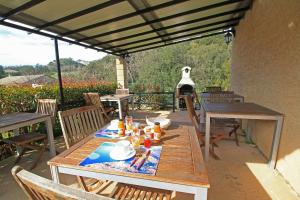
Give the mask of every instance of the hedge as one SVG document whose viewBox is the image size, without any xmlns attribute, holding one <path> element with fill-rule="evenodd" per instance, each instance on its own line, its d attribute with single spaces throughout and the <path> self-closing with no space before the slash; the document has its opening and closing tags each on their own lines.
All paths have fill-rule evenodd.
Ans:
<svg viewBox="0 0 300 200">
<path fill-rule="evenodd" d="M 13 112 L 22 112 L 26 111 L 35 110 L 36 103 L 35 100 L 39 98 L 54 98 L 59 99 L 58 92 L 59 94 L 59 90 L 57 85 L 46 85 L 41 87 L 33 88 L 28 85 L 20 85 L 18 86 L 0 86 L 0 114 L 3 114 Z M 65 102 L 82 101 L 84 92 L 97 92 L 102 95 L 115 93 L 115 90 L 117 86 L 115 83 L 104 82 L 100 81 L 88 81 L 83 82 L 69 83 L 63 82 L 63 89 Z"/>
</svg>

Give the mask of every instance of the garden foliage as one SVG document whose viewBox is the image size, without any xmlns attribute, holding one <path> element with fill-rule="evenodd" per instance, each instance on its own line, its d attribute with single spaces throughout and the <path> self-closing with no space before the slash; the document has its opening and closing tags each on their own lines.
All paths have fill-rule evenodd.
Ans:
<svg viewBox="0 0 300 200">
<path fill-rule="evenodd" d="M 30 111 L 35 110 L 36 103 L 36 99 L 41 98 L 55 98 L 59 100 L 59 89 L 57 84 L 52 85 L 47 85 L 37 88 L 33 88 L 29 85 L 7 86 L 0 86 L 0 113 L 3 114 L 7 113 L 14 112 Z M 83 101 L 83 92 L 97 92 L 102 95 L 115 93 L 116 85 L 117 84 L 108 82 L 100 81 L 84 81 L 76 82 L 64 81 L 63 85 L 64 89 L 63 91 L 64 93 L 65 102 Z"/>
</svg>

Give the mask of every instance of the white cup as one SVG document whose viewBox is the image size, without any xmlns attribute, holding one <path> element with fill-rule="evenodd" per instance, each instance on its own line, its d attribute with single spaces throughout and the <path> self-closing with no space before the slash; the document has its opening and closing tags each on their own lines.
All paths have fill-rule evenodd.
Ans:
<svg viewBox="0 0 300 200">
<path fill-rule="evenodd" d="M 116 148 L 115 150 L 121 154 L 119 155 L 127 155 L 131 153 L 133 149 L 129 141 L 125 140 L 124 140 L 117 142 L 115 148 Z"/>
</svg>

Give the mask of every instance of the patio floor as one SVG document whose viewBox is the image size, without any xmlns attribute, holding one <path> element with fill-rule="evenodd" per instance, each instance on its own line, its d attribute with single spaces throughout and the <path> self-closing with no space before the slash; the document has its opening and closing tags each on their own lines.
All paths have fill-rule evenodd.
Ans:
<svg viewBox="0 0 300 200">
<path fill-rule="evenodd" d="M 208 193 L 208 199 L 213 200 L 247 200 L 257 199 L 261 200 L 276 199 L 280 200 L 282 199 L 295 200 L 300 198 L 289 186 L 281 176 L 281 175 L 269 169 L 266 164 L 266 160 L 254 146 L 242 142 L 243 138 L 240 138 L 241 142 L 239 147 L 235 145 L 234 141 L 226 140 L 221 141 L 216 153 L 220 156 L 221 160 L 210 159 L 207 163 L 208 176 L 211 186 Z M 12 157 L 0 162 L 0 199 L 26 199 L 25 195 L 14 181 L 10 172 L 16 158 Z M 160 111 L 162 112 L 135 112 L 133 115 L 135 119 L 144 122 L 145 116 L 152 116 L 167 115 L 174 121 L 178 121 L 187 125 L 190 125 L 189 119 L 186 112 L 181 112 L 181 118 L 172 119 L 172 113 Z M 32 172 L 45 177 L 50 178 L 50 170 L 46 163 L 49 158 L 49 153 L 45 152 L 42 162 Z M 31 162 L 35 158 L 36 154 L 28 154 L 21 160 L 20 165 L 27 169 L 29 168 Z M 75 186 L 75 178 L 67 175 L 61 175 L 62 183 Z M 56 145 L 59 152 L 63 151 L 65 147 L 62 136 L 56 139 Z M 193 199 L 192 195 L 177 193 L 175 199 L 179 199 L 186 200 Z"/>
</svg>

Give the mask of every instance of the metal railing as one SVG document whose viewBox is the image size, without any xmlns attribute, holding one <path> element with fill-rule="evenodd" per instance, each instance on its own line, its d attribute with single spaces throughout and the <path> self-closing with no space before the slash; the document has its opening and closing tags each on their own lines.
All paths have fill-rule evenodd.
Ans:
<svg viewBox="0 0 300 200">
<path fill-rule="evenodd" d="M 171 108 L 175 113 L 175 92 L 134 92 L 136 93 L 131 93 L 129 94 L 133 94 L 133 103 L 130 104 L 135 106 L 133 107 L 139 110 L 140 110 L 144 108 L 161 109 L 167 109 Z M 84 100 L 77 100 L 79 101 L 74 101 L 64 102 L 63 108 L 60 103 L 58 106 L 59 110 L 66 110 L 77 107 L 84 106 L 85 104 Z M 113 105 L 111 105 L 115 102 L 110 102 L 110 106 L 114 106 L 118 107 L 117 104 Z"/>
<path fill-rule="evenodd" d="M 133 101 L 134 106 L 137 106 L 137 109 L 141 110 L 143 108 L 150 107 L 153 109 L 161 109 L 172 108 L 173 112 L 175 112 L 175 92 L 138 92 L 134 93 L 130 93 L 134 95 L 133 99 L 134 103 Z"/>
</svg>

